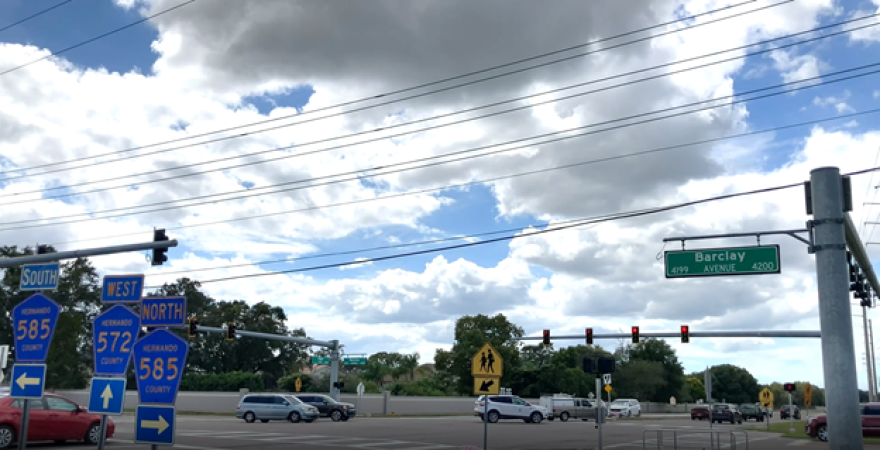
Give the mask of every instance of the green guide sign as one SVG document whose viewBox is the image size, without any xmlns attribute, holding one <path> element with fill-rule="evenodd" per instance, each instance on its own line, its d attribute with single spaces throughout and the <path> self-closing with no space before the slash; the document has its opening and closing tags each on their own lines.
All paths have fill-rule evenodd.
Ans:
<svg viewBox="0 0 880 450">
<path fill-rule="evenodd" d="M 687 278 L 711 276 L 775 274 L 781 273 L 779 245 L 766 245 L 762 246 L 690 250 L 665 252 L 665 264 L 666 278 Z"/>
</svg>

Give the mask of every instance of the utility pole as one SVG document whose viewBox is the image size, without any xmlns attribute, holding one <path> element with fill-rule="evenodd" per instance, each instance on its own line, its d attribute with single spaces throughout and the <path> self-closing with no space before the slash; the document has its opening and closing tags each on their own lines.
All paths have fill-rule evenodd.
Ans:
<svg viewBox="0 0 880 450">
<path fill-rule="evenodd" d="M 877 378 L 876 361 L 876 357 L 874 351 L 873 328 L 872 320 L 868 319 L 870 339 L 871 357 L 869 363 L 871 365 L 873 374 L 873 378 L 871 381 L 872 387 L 873 385 L 876 398 L 877 393 Z"/>
<path fill-rule="evenodd" d="M 337 387 L 339 368 L 339 359 L 340 355 L 339 342 L 338 340 L 332 340 L 331 343 L 332 344 L 330 357 L 331 367 L 331 375 L 330 379 L 331 389 L 331 397 L 335 400 L 339 400 L 340 391 Z"/>
<path fill-rule="evenodd" d="M 864 450 L 859 404 L 858 385 L 849 289 L 849 277 L 846 258 L 846 220 L 843 183 L 838 167 L 823 167 L 811 170 L 807 202 L 808 213 L 812 211 L 813 247 L 816 263 L 823 367 L 825 386 L 830 450 Z"/>
<path fill-rule="evenodd" d="M 871 361 L 872 361 L 873 357 L 871 349 L 871 342 L 869 339 L 868 323 L 866 313 L 867 308 L 862 305 L 862 311 L 863 327 L 865 343 L 865 352 L 867 372 L 867 380 L 869 402 L 873 402 L 876 401 L 876 393 L 873 381 L 873 369 Z"/>
</svg>

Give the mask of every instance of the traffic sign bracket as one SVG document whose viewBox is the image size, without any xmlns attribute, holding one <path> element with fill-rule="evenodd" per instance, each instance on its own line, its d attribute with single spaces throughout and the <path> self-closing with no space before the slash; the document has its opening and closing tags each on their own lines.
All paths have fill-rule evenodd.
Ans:
<svg viewBox="0 0 880 450">
<path fill-rule="evenodd" d="M 787 235 L 807 245 L 809 253 L 813 253 L 813 246 L 814 248 L 812 229 L 815 221 L 811 220 L 806 222 L 806 229 L 776 230 L 751 232 L 693 236 L 683 236 L 664 238 L 663 243 L 680 241 L 682 246 L 682 250 L 685 250 L 685 241 L 716 239 L 743 237 L 755 237 L 759 246 L 761 235 Z M 806 239 L 800 236 L 798 235 L 804 233 L 808 235 Z M 660 260 L 660 252 L 657 259 Z"/>
</svg>

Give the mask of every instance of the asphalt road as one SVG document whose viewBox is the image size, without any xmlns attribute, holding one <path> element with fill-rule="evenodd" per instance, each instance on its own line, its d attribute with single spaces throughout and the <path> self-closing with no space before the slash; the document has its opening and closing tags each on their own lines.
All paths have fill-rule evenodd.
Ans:
<svg viewBox="0 0 880 450">
<path fill-rule="evenodd" d="M 460 417 L 421 418 L 411 417 L 385 418 L 357 418 L 351 421 L 334 423 L 328 419 L 320 419 L 312 424 L 279 422 L 248 424 L 233 418 L 198 416 L 178 416 L 175 448 L 199 450 L 232 449 L 288 450 L 294 448 L 333 450 L 451 450 L 469 446 L 482 450 L 483 424 L 475 417 Z M 595 423 L 574 420 L 564 423 L 558 421 L 527 424 L 520 421 L 504 421 L 489 425 L 489 448 L 498 450 L 525 449 L 598 449 Z M 603 449 L 643 449 L 642 432 L 647 429 L 647 449 L 657 448 L 656 431 L 664 428 L 663 449 L 673 449 L 673 438 L 671 428 L 675 430 L 679 449 L 710 449 L 709 435 L 699 430 L 708 430 L 709 424 L 682 419 L 648 420 L 612 420 L 603 427 Z M 773 450 L 796 448 L 807 450 L 828 449 L 828 445 L 812 440 L 778 438 L 777 434 L 748 431 L 750 450 Z M 107 450 L 145 449 L 149 447 L 133 443 L 133 417 L 129 415 L 115 419 L 118 433 L 108 443 Z M 747 425 L 715 425 L 715 430 L 724 430 L 722 448 L 745 449 L 744 435 L 739 432 L 735 448 L 730 445 L 728 430 L 743 430 Z M 62 448 L 71 446 L 29 445 L 28 448 Z"/>
</svg>

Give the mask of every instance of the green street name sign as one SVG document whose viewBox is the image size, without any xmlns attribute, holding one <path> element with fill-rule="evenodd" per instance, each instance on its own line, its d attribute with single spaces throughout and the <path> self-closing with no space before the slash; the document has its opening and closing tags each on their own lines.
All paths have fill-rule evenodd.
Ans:
<svg viewBox="0 0 880 450">
<path fill-rule="evenodd" d="M 330 363 L 330 358 L 328 357 L 321 357 L 313 356 L 311 359 L 312 364 L 323 364 L 325 365 Z"/>
<path fill-rule="evenodd" d="M 353 365 L 365 365 L 367 361 L 367 357 L 343 357 L 343 362 L 344 364 Z"/>
<path fill-rule="evenodd" d="M 666 278 L 688 278 L 712 276 L 774 274 L 781 273 L 780 258 L 780 251 L 778 245 L 760 246 L 673 251 L 665 252 L 665 264 Z"/>
</svg>

